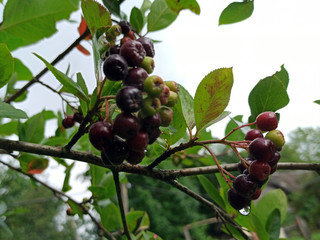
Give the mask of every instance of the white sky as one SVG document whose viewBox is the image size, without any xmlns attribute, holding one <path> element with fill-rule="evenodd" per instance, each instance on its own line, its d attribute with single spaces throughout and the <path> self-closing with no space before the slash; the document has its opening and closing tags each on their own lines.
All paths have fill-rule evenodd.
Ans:
<svg viewBox="0 0 320 240">
<path fill-rule="evenodd" d="M 290 101 L 288 106 L 280 110 L 281 118 L 279 128 L 285 135 L 298 127 L 319 126 L 320 112 L 320 106 L 312 102 L 320 98 L 319 88 L 320 72 L 320 2 L 316 0 L 299 1 L 295 0 L 263 0 L 255 1 L 255 8 L 252 16 L 248 19 L 237 24 L 218 26 L 218 20 L 221 12 L 231 1 L 217 1 L 198 0 L 201 10 L 200 16 L 194 14 L 188 10 L 182 11 L 175 22 L 167 29 L 150 34 L 150 37 L 163 42 L 155 45 L 156 52 L 155 61 L 156 66 L 154 74 L 158 74 L 165 80 L 174 80 L 183 85 L 194 96 L 196 87 L 204 76 L 213 70 L 223 67 L 233 67 L 234 79 L 234 84 L 229 105 L 226 110 L 231 111 L 231 117 L 242 113 L 245 121 L 249 115 L 248 94 L 258 81 L 280 70 L 283 63 L 289 74 L 290 80 L 288 90 Z M 32 71 L 35 76 L 44 66 L 42 62 L 32 55 L 34 51 L 49 61 L 53 60 L 57 53 L 62 51 L 78 37 L 77 28 L 78 24 L 71 24 L 65 21 L 58 24 L 59 32 L 49 39 L 44 40 L 35 45 L 19 49 L 13 53 L 14 57 L 20 58 Z M 32 93 L 25 102 L 15 105 L 31 115 L 40 111 L 44 108 L 56 111 L 61 109 L 61 100 L 49 91 L 38 85 L 34 85 L 31 89 Z M 91 91 L 95 85 L 92 57 L 85 57 L 78 50 L 73 50 L 63 61 L 56 65 L 59 70 L 65 71 L 70 63 L 72 73 L 82 72 Z M 224 129 L 228 119 L 211 127 L 215 136 L 223 137 Z M 40 80 L 58 87 L 57 81 L 49 72 Z M 129 1 L 123 5 L 123 10 L 130 9 L 134 5 L 140 7 L 143 1 Z M 72 20 L 80 21 L 79 13 L 72 14 Z M 89 43 L 83 43 L 87 48 L 91 50 Z"/>
</svg>

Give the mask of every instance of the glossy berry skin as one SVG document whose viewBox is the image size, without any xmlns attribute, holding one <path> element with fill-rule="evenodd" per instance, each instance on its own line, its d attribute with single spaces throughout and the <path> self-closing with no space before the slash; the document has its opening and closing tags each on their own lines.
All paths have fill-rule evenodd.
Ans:
<svg viewBox="0 0 320 240">
<path fill-rule="evenodd" d="M 123 34 L 128 34 L 131 29 L 132 29 L 131 24 L 127 21 L 123 21 L 125 20 L 121 21 L 117 24 L 121 27 L 121 30 Z"/>
<path fill-rule="evenodd" d="M 144 91 L 147 92 L 148 95 L 154 97 L 159 97 L 161 94 L 164 88 L 164 82 L 162 78 L 156 75 L 152 75 L 145 79 L 144 84 Z"/>
<path fill-rule="evenodd" d="M 150 38 L 144 37 L 142 37 L 136 40 L 139 41 L 143 46 L 146 52 L 146 56 L 152 57 L 152 59 L 155 55 L 154 45 L 152 40 Z"/>
<path fill-rule="evenodd" d="M 157 113 L 155 114 L 142 119 L 142 129 L 148 133 L 154 132 L 153 131 L 154 129 L 160 127 L 161 123 L 161 117 L 159 113 Z"/>
<path fill-rule="evenodd" d="M 257 160 L 262 161 L 271 161 L 274 157 L 276 150 L 276 148 L 274 144 L 271 140 L 264 138 L 255 138 L 249 145 L 249 152 L 252 157 Z"/>
<path fill-rule="evenodd" d="M 128 73 L 128 65 L 126 61 L 121 55 L 117 54 L 112 54 L 114 55 L 110 55 L 105 61 L 103 65 L 103 71 L 105 75 L 108 79 L 113 81 L 117 81 L 125 79 Z"/>
<path fill-rule="evenodd" d="M 278 150 L 277 152 L 276 150 L 274 158 L 270 161 L 267 163 L 270 165 L 271 169 L 276 165 L 277 165 L 278 161 L 279 162 L 281 156 Z"/>
<path fill-rule="evenodd" d="M 262 113 L 257 116 L 256 121 L 257 128 L 261 130 L 262 131 L 270 131 L 276 129 L 278 125 L 278 121 L 275 113 L 270 111 L 267 111 Z"/>
<path fill-rule="evenodd" d="M 170 92 L 167 104 L 165 105 L 169 107 L 174 107 L 178 100 L 178 96 L 176 92 L 170 91 Z"/>
<path fill-rule="evenodd" d="M 120 46 L 118 45 L 114 45 L 110 47 L 107 53 L 108 53 L 108 56 L 115 54 L 119 54 L 120 52 Z"/>
<path fill-rule="evenodd" d="M 135 112 L 139 110 L 142 104 L 142 94 L 140 90 L 135 87 L 131 86 L 126 86 L 121 89 L 120 89 L 116 95 L 116 103 L 119 108 L 123 111 L 129 113 Z"/>
<path fill-rule="evenodd" d="M 73 118 L 75 122 L 81 123 L 83 121 L 84 117 L 82 113 L 76 112 L 73 114 Z"/>
<path fill-rule="evenodd" d="M 101 152 L 101 157 L 103 161 L 106 165 L 118 165 L 122 163 L 128 156 L 129 155 L 129 151 L 128 146 L 126 142 L 120 138 L 115 136 L 115 137 L 110 146 L 106 149 Z"/>
<path fill-rule="evenodd" d="M 137 164 L 141 162 L 145 156 L 145 151 L 134 151 L 130 150 L 129 153 L 129 154 L 126 160 L 131 164 Z"/>
<path fill-rule="evenodd" d="M 256 138 L 263 138 L 263 132 L 262 134 L 261 130 L 257 129 L 252 129 L 248 131 L 245 136 L 245 140 L 254 140 Z"/>
<path fill-rule="evenodd" d="M 280 130 L 272 130 L 268 132 L 265 137 L 271 140 L 275 145 L 278 150 L 282 148 L 285 143 L 285 141 L 284 136 Z"/>
<path fill-rule="evenodd" d="M 251 202 L 251 200 L 240 195 L 238 193 L 234 188 L 230 188 L 227 193 L 227 197 L 228 201 L 233 208 L 237 210 L 243 209 L 244 208 L 250 206 Z"/>
<path fill-rule="evenodd" d="M 170 124 L 173 118 L 173 110 L 170 108 L 163 106 L 162 106 L 159 111 L 159 112 L 161 119 L 161 126 L 166 127 L 168 127 Z"/>
<path fill-rule="evenodd" d="M 154 128 L 156 129 L 152 129 L 154 130 L 148 133 L 149 135 L 149 141 L 148 143 L 149 145 L 154 143 L 161 134 L 161 130 L 158 128 Z"/>
<path fill-rule="evenodd" d="M 73 127 L 75 122 L 73 116 L 74 115 L 67 115 L 62 121 L 62 125 L 65 129 Z"/>
<path fill-rule="evenodd" d="M 148 74 L 151 74 L 153 71 L 155 67 L 155 63 L 153 58 L 146 56 L 143 61 L 139 66 L 143 68 L 147 71 Z"/>
<path fill-rule="evenodd" d="M 114 134 L 112 125 L 108 123 L 100 121 L 95 123 L 90 127 L 89 134 L 89 139 L 92 145 L 97 149 L 101 151 L 102 150 L 105 148 L 108 148 L 111 144 L 114 138 Z"/>
<path fill-rule="evenodd" d="M 127 139 L 127 143 L 130 150 L 137 151 L 142 151 L 146 149 L 149 141 L 149 135 L 145 131 L 141 131 L 133 137 L 129 139 Z"/>
<path fill-rule="evenodd" d="M 144 82 L 145 80 L 148 76 L 148 74 L 145 69 L 141 68 L 142 67 L 138 67 L 136 68 L 130 69 L 127 76 L 124 80 L 123 83 L 128 86 L 133 86 L 137 88 L 142 91 L 143 91 L 144 87 Z"/>
<path fill-rule="evenodd" d="M 247 169 L 244 164 L 243 164 L 241 160 L 240 160 L 237 165 L 238 170 L 241 174 L 242 173 Z M 247 158 L 245 159 L 248 163 L 249 164 L 254 160 L 250 158 Z"/>
<path fill-rule="evenodd" d="M 130 138 L 134 136 L 139 132 L 140 128 L 140 124 L 138 118 L 132 114 L 123 112 L 117 115 L 114 121 L 113 127 L 114 131 L 114 133 L 121 137 L 125 139 Z"/>
<path fill-rule="evenodd" d="M 263 161 L 258 161 L 256 160 L 252 162 L 249 167 L 249 174 L 254 178 L 260 181 L 264 181 L 265 180 L 269 177 L 271 169 L 270 165 L 267 162 Z"/>
<path fill-rule="evenodd" d="M 146 55 L 146 53 L 141 43 L 135 40 L 130 40 L 132 41 L 127 41 L 121 46 L 120 53 L 126 60 L 130 66 L 134 67 L 135 66 L 139 66 L 143 61 Z"/>
<path fill-rule="evenodd" d="M 257 183 L 248 177 L 248 175 L 242 174 L 240 174 L 234 179 L 233 184 L 234 189 L 236 190 L 238 194 L 246 198 L 250 198 L 258 188 Z"/>
<path fill-rule="evenodd" d="M 251 196 L 251 200 L 256 200 L 260 197 L 262 190 L 261 188 L 259 189 Z"/>
<path fill-rule="evenodd" d="M 169 87 L 170 91 L 172 91 L 176 93 L 178 93 L 178 84 L 174 81 L 165 81 L 165 85 Z"/>
</svg>

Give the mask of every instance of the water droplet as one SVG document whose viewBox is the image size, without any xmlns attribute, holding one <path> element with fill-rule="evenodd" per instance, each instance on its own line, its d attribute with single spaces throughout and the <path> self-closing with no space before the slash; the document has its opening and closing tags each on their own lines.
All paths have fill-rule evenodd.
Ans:
<svg viewBox="0 0 320 240">
<path fill-rule="evenodd" d="M 250 206 L 248 206 L 239 210 L 239 213 L 245 216 L 249 215 L 251 211 Z"/>
</svg>

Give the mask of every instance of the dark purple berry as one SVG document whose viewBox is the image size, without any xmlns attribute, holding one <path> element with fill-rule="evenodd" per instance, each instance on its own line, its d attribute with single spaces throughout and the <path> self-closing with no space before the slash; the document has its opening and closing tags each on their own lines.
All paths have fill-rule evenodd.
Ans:
<svg viewBox="0 0 320 240">
<path fill-rule="evenodd" d="M 115 54 L 119 54 L 120 52 L 120 46 L 118 45 L 114 45 L 110 47 L 108 51 L 108 56 L 111 55 Z"/>
<path fill-rule="evenodd" d="M 130 150 L 129 153 L 128 157 L 127 158 L 127 162 L 129 162 L 131 164 L 137 164 L 141 162 L 145 156 L 145 152 L 144 150 L 142 151 L 134 151 Z"/>
<path fill-rule="evenodd" d="M 153 131 L 154 129 L 160 127 L 161 123 L 161 118 L 159 113 L 156 113 L 156 114 L 146 117 L 141 120 L 142 122 L 142 129 L 148 133 L 154 132 Z"/>
<path fill-rule="evenodd" d="M 153 128 L 153 131 L 149 133 L 149 141 L 148 143 L 149 145 L 154 143 L 161 134 L 161 130 L 159 128 L 155 128 L 154 130 Z"/>
<path fill-rule="evenodd" d="M 84 117 L 82 113 L 76 112 L 75 114 L 74 112 L 73 118 L 75 122 L 81 123 L 83 121 Z"/>
<path fill-rule="evenodd" d="M 233 208 L 237 210 L 243 209 L 244 208 L 250 206 L 251 202 L 251 200 L 240 195 L 238 193 L 234 188 L 230 188 L 227 193 L 228 201 Z"/>
<path fill-rule="evenodd" d="M 139 41 L 143 46 L 146 52 L 146 56 L 152 57 L 152 59 L 155 55 L 154 45 L 152 40 L 150 38 L 144 37 L 142 37 L 136 40 Z"/>
<path fill-rule="evenodd" d="M 249 167 L 249 174 L 254 178 L 260 181 L 264 181 L 264 180 L 268 179 L 268 178 L 270 174 L 271 168 L 269 164 L 265 161 L 260 161 L 256 160 L 252 162 Z"/>
<path fill-rule="evenodd" d="M 274 158 L 270 161 L 267 163 L 270 165 L 271 169 L 276 165 L 277 165 L 278 161 L 279 162 L 281 156 L 278 150 L 277 152 L 276 150 Z"/>
<path fill-rule="evenodd" d="M 266 111 L 258 115 L 256 119 L 256 123 L 258 128 L 259 129 L 263 131 L 270 131 L 276 129 L 278 125 L 278 121 L 275 113 L 270 111 Z"/>
<path fill-rule="evenodd" d="M 125 85 L 129 86 L 133 86 L 137 88 L 142 91 L 143 91 L 144 87 L 144 82 L 145 80 L 148 76 L 148 74 L 145 69 L 141 68 L 142 67 L 138 67 L 136 68 L 130 69 L 127 76 L 123 81 Z"/>
<path fill-rule="evenodd" d="M 121 46 L 120 53 L 126 60 L 130 66 L 134 67 L 135 66 L 139 66 L 143 61 L 146 55 L 146 53 L 141 43 L 135 40 L 130 40 L 132 41 L 127 41 Z"/>
<path fill-rule="evenodd" d="M 90 127 L 89 134 L 89 139 L 92 145 L 97 149 L 101 151 L 102 150 L 109 147 L 113 141 L 114 137 L 114 134 L 112 125 L 106 122 L 105 122 L 100 121 L 95 123 Z"/>
<path fill-rule="evenodd" d="M 117 54 L 112 54 L 114 55 L 110 55 L 105 61 L 103 65 L 103 71 L 105 75 L 108 79 L 113 81 L 117 81 L 125 79 L 128 73 L 128 65 L 126 61 L 121 55 Z"/>
<path fill-rule="evenodd" d="M 140 128 L 140 124 L 138 118 L 132 114 L 123 112 L 123 113 L 118 114 L 115 119 L 114 122 L 113 126 L 115 134 L 116 134 L 125 139 L 130 138 L 134 136 L 139 132 Z"/>
<path fill-rule="evenodd" d="M 263 136 L 263 132 L 262 134 L 261 130 L 257 129 L 252 129 L 248 131 L 245 136 L 245 140 L 254 140 L 256 138 L 260 138 L 258 137 L 262 138 Z"/>
<path fill-rule="evenodd" d="M 142 94 L 140 90 L 135 87 L 131 86 L 126 86 L 121 89 L 118 92 L 116 96 L 116 103 L 119 108 L 125 112 L 130 113 L 135 112 L 139 110 L 142 104 Z"/>
<path fill-rule="evenodd" d="M 62 123 L 63 127 L 67 129 L 68 128 L 69 128 L 73 127 L 75 122 L 73 116 L 74 115 L 67 115 L 62 121 Z"/>
<path fill-rule="evenodd" d="M 125 20 L 121 21 L 117 24 L 121 27 L 121 29 L 123 34 L 128 34 L 131 29 L 132 28 L 130 23 L 127 21 L 123 21 Z"/>
<path fill-rule="evenodd" d="M 103 161 L 106 165 L 118 165 L 122 163 L 128 156 L 129 155 L 129 151 L 127 143 L 119 137 L 115 136 L 114 139 L 109 147 L 101 152 L 101 157 Z"/>
<path fill-rule="evenodd" d="M 246 198 L 250 198 L 258 188 L 257 183 L 249 178 L 248 179 L 248 175 L 242 174 L 240 174 L 234 179 L 233 184 L 234 189 L 236 190 L 238 194 Z"/>
<path fill-rule="evenodd" d="M 149 142 L 149 135 L 145 131 L 141 131 L 133 137 L 128 139 L 127 138 L 127 143 L 130 150 L 137 151 L 144 151 L 146 149 Z"/>
<path fill-rule="evenodd" d="M 271 140 L 264 138 L 255 138 L 249 145 L 249 152 L 251 156 L 257 160 L 262 161 L 271 161 L 274 157 L 276 150 L 276 148 L 274 144 Z"/>
</svg>

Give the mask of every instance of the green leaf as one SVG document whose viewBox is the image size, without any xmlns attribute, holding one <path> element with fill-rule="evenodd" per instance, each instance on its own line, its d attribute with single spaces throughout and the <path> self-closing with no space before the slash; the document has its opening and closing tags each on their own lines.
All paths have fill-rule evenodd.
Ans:
<svg viewBox="0 0 320 240">
<path fill-rule="evenodd" d="M 58 70 L 54 67 L 48 62 L 43 58 L 35 53 L 33 54 L 36 56 L 45 63 L 46 66 L 52 73 L 61 84 L 71 93 L 85 101 L 89 101 L 86 95 L 82 90 L 80 86 L 70 78 L 62 72 Z"/>
<path fill-rule="evenodd" d="M 126 218 L 128 226 L 130 232 L 134 232 L 133 231 L 137 226 L 138 220 L 142 218 L 144 216 L 144 212 L 142 211 L 135 211 L 131 210 L 126 216 Z"/>
<path fill-rule="evenodd" d="M 91 185 L 94 186 L 98 186 L 102 180 L 103 177 L 106 171 L 106 169 L 102 167 L 91 164 L 89 164 L 90 168 L 89 173 L 91 177 Z"/>
<path fill-rule="evenodd" d="M 19 109 L 14 108 L 12 105 L 5 103 L 1 101 L 0 102 L 0 118 L 4 118 L 19 119 L 23 119 L 28 118 L 27 114 L 23 111 Z"/>
<path fill-rule="evenodd" d="M 14 71 L 17 75 L 17 80 L 30 80 L 34 77 L 33 76 L 31 72 L 22 62 L 22 61 L 16 58 L 14 58 Z"/>
<path fill-rule="evenodd" d="M 261 221 L 257 216 L 255 212 L 254 213 L 250 213 L 251 219 L 254 225 L 255 231 L 258 234 L 259 240 L 269 240 L 268 234 L 265 228 L 265 224 L 264 226 Z"/>
<path fill-rule="evenodd" d="M 133 29 L 140 33 L 144 25 L 144 18 L 142 13 L 141 10 L 136 7 L 132 8 L 130 16 L 130 24 L 132 25 Z"/>
<path fill-rule="evenodd" d="M 46 120 L 45 111 L 43 111 L 33 116 L 24 123 L 20 123 L 18 126 L 19 134 L 19 140 L 22 141 L 30 142 L 35 143 L 39 143 L 44 139 L 45 123 Z"/>
<path fill-rule="evenodd" d="M 145 15 L 145 13 L 149 10 L 150 10 L 152 3 L 150 0 L 144 0 L 142 4 L 140 9 L 143 15 L 144 17 Z"/>
<path fill-rule="evenodd" d="M 195 124 L 194 111 L 194 101 L 192 97 L 189 93 L 183 86 L 179 84 L 178 87 L 179 91 L 178 96 L 180 100 L 182 113 L 183 115 L 188 128 L 190 131 L 194 128 Z"/>
<path fill-rule="evenodd" d="M 320 100 L 316 100 L 313 102 L 320 105 Z"/>
<path fill-rule="evenodd" d="M 18 122 L 16 121 L 11 121 L 9 122 L 4 124 L 0 124 L 0 136 L 9 136 L 13 134 L 17 134 L 18 124 Z"/>
<path fill-rule="evenodd" d="M 195 13 L 199 15 L 200 13 L 200 7 L 196 0 L 166 0 L 167 5 L 169 6 L 172 11 L 173 11 L 177 14 L 179 14 L 180 11 L 184 9 L 188 9 Z"/>
<path fill-rule="evenodd" d="M 282 190 L 278 189 L 267 192 L 260 200 L 259 200 L 256 206 L 256 214 L 257 216 L 261 221 L 264 226 L 266 226 L 269 216 L 276 208 L 280 210 L 280 223 L 282 224 L 284 221 L 286 217 L 287 209 L 287 199 L 286 195 Z"/>
<path fill-rule="evenodd" d="M 69 183 L 71 172 L 71 171 L 74 166 L 75 162 L 74 162 L 68 166 L 65 171 L 65 176 L 63 184 L 62 191 L 65 192 L 70 191 L 72 188 Z"/>
<path fill-rule="evenodd" d="M 12 56 L 8 48 L 5 43 L 0 43 L 0 88 L 1 88 L 7 84 L 9 82 L 14 71 L 14 61 Z"/>
<path fill-rule="evenodd" d="M 243 2 L 234 2 L 227 6 L 223 11 L 220 16 L 219 21 L 219 25 L 228 24 L 230 24 L 242 21 L 248 18 L 252 15 L 254 8 L 254 6 L 253 1 L 245 1 Z"/>
<path fill-rule="evenodd" d="M 197 177 L 201 184 L 204 189 L 214 202 L 218 204 L 221 208 L 225 209 L 225 204 L 219 193 L 219 192 L 216 188 L 209 180 L 209 179 L 202 175 L 198 175 Z"/>
<path fill-rule="evenodd" d="M 81 72 L 77 73 L 77 83 L 80 87 L 87 97 L 88 97 L 88 91 L 85 80 L 84 79 L 81 73 L 79 73 Z"/>
<path fill-rule="evenodd" d="M 229 102 L 232 87 L 233 83 L 233 77 L 232 68 L 222 68 L 211 72 L 200 82 L 196 91 L 194 101 L 194 110 L 197 132 L 206 127 L 222 114 L 224 110 L 227 106 Z"/>
<path fill-rule="evenodd" d="M 276 208 L 272 211 L 267 220 L 266 226 L 265 226 L 268 233 L 269 237 L 270 240 L 278 240 L 280 235 L 280 229 L 281 225 L 280 218 L 280 210 Z"/>
<path fill-rule="evenodd" d="M 167 4 L 165 0 L 155 0 L 152 4 L 147 18 L 148 20 L 147 28 L 148 32 L 151 32 L 160 30 L 165 28 L 171 24 L 177 17 L 177 14 L 172 11 Z"/>
<path fill-rule="evenodd" d="M 172 109 L 174 113 L 173 118 L 169 127 L 167 128 L 161 128 L 162 131 L 163 129 L 163 133 L 161 136 L 162 138 L 167 140 L 168 145 L 172 145 L 176 143 L 178 141 L 185 135 L 187 126 L 184 120 L 184 117 L 182 113 L 181 102 L 179 98 L 177 103 Z"/>
<path fill-rule="evenodd" d="M 81 219 L 83 218 L 83 211 L 81 207 L 77 204 L 69 199 L 68 200 L 67 202 L 68 204 L 72 210 L 73 213 L 78 214 Z"/>
<path fill-rule="evenodd" d="M 90 31 L 92 36 L 96 33 L 98 29 L 105 29 L 109 28 L 112 24 L 111 17 L 109 11 L 103 6 L 99 3 L 93 0 L 82 0 L 81 2 L 81 6 L 85 20 Z"/>
<path fill-rule="evenodd" d="M 121 221 L 120 213 L 119 209 L 114 203 L 110 203 L 102 209 L 100 217 L 101 218 L 101 222 L 104 227 L 110 231 L 114 231 L 119 229 L 122 226 Z"/>
<path fill-rule="evenodd" d="M 242 123 L 243 122 L 242 119 L 243 116 L 242 115 L 238 115 L 233 118 L 232 117 L 226 127 L 225 134 L 226 135 L 235 128 L 239 127 L 241 125 L 238 123 Z M 243 133 L 242 129 L 238 129 L 238 130 L 232 133 L 227 139 L 228 140 L 235 141 L 239 141 L 244 139 L 245 138 L 245 134 Z"/>
<path fill-rule="evenodd" d="M 103 3 L 110 12 L 111 14 L 115 15 L 120 18 L 121 18 L 120 9 L 120 5 L 119 0 L 102 0 Z"/>
<path fill-rule="evenodd" d="M 285 68 L 281 65 L 281 70 L 273 75 L 260 80 L 252 90 L 249 95 L 249 104 L 251 111 L 250 122 L 254 121 L 257 116 L 262 112 L 267 111 L 272 111 L 274 112 L 286 106 L 289 102 L 289 97 L 287 93 L 287 88 L 289 80 L 288 74 Z"/>
<path fill-rule="evenodd" d="M 19 47 L 28 45 L 36 42 L 44 38 L 51 37 L 57 30 L 55 26 L 57 21 L 64 19 L 69 19 L 71 13 L 78 9 L 79 0 L 30 0 L 26 1 L 8 0 L 3 13 L 3 22 L 0 28 L 0 42 L 6 43 L 11 51 L 16 49 Z"/>
</svg>

